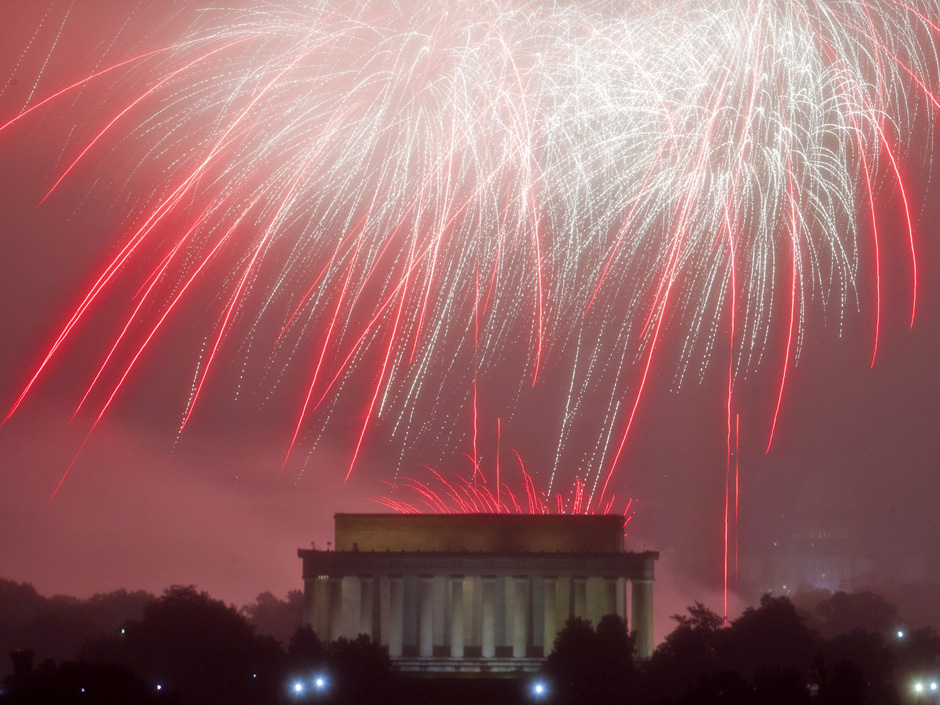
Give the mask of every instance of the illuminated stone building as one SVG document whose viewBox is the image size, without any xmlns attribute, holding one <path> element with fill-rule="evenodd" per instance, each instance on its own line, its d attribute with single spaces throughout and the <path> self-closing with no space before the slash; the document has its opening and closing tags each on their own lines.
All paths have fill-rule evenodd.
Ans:
<svg viewBox="0 0 940 705">
<path fill-rule="evenodd" d="M 653 650 L 653 583 L 656 552 L 633 553 L 623 550 L 623 516 L 340 514 L 335 516 L 335 550 L 302 549 L 305 609 L 304 619 L 324 641 L 364 634 L 387 647 L 394 664 L 402 671 L 481 672 L 535 671 L 551 649 L 556 635 L 570 616 L 584 617 L 596 625 L 604 614 L 630 615 L 629 626 L 636 635 L 637 657 L 648 658 Z"/>
</svg>

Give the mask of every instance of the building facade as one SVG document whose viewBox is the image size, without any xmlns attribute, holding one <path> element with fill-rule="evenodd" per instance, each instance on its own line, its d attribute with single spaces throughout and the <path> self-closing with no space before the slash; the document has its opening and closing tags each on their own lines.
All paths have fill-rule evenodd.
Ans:
<svg viewBox="0 0 940 705">
<path fill-rule="evenodd" d="M 444 515 L 340 514 L 335 516 L 335 550 L 302 549 L 305 609 L 304 619 L 324 641 L 364 634 L 387 647 L 394 664 L 402 671 L 480 672 L 537 671 L 569 616 L 588 618 L 595 626 L 604 614 L 630 615 L 629 626 L 636 635 L 637 657 L 648 658 L 653 648 L 653 571 L 658 552 L 631 553 L 623 550 L 623 517 L 610 516 Z"/>
</svg>

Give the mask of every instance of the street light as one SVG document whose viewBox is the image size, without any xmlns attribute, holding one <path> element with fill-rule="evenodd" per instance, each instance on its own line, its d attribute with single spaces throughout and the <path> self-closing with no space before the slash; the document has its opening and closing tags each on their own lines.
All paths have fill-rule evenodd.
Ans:
<svg viewBox="0 0 940 705">
<path fill-rule="evenodd" d="M 329 683 L 327 676 L 323 674 L 319 674 L 309 679 L 305 678 L 302 680 L 293 680 L 290 690 L 296 698 L 306 697 L 307 692 L 319 694 L 327 690 Z"/>
<path fill-rule="evenodd" d="M 534 682 L 532 686 L 532 693 L 535 698 L 539 700 L 543 699 L 547 695 L 548 691 L 547 687 L 544 681 L 538 681 Z"/>
</svg>

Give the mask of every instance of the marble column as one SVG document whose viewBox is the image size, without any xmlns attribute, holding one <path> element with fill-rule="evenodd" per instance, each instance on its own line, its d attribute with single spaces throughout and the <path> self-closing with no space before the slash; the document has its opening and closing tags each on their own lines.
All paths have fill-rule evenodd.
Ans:
<svg viewBox="0 0 940 705">
<path fill-rule="evenodd" d="M 314 582 L 313 590 L 314 592 L 314 611 L 311 626 L 323 642 L 329 641 L 329 627 L 330 623 L 329 618 L 330 601 L 329 588 L 329 579 L 324 576 L 319 576 Z"/>
<path fill-rule="evenodd" d="M 496 599 L 496 579 L 492 576 L 483 576 L 482 581 L 481 637 L 482 647 L 482 657 L 487 658 L 495 657 Z"/>
<path fill-rule="evenodd" d="M 529 608 L 528 631 L 528 647 L 530 653 L 542 652 L 544 648 L 544 599 L 545 595 L 544 578 L 540 575 L 532 575 L 529 579 Z"/>
<path fill-rule="evenodd" d="M 316 631 L 315 623 L 316 615 L 316 579 L 305 579 L 304 584 L 303 607 L 302 626 L 309 626 Z"/>
<path fill-rule="evenodd" d="M 480 647 L 482 643 L 481 638 L 481 600 L 482 582 L 480 576 L 468 576 L 464 583 L 464 616 L 465 644 Z"/>
<path fill-rule="evenodd" d="M 389 636 L 391 632 L 391 589 L 390 578 L 386 575 L 374 577 L 375 605 L 374 609 L 376 614 L 375 624 L 378 636 L 372 640 L 381 645 L 389 648 Z"/>
<path fill-rule="evenodd" d="M 332 641 L 343 635 L 342 583 L 344 578 L 331 576 L 327 578 L 328 605 L 328 628 L 326 640 Z"/>
<path fill-rule="evenodd" d="M 556 628 L 559 632 L 573 615 L 574 600 L 573 593 L 573 579 L 569 576 L 559 576 L 556 581 Z"/>
<path fill-rule="evenodd" d="M 464 576 L 451 576 L 450 581 L 450 657 L 462 658 L 464 654 L 464 627 L 463 623 L 464 613 Z"/>
<path fill-rule="evenodd" d="M 375 578 L 368 576 L 362 576 L 360 580 L 361 593 L 359 634 L 367 634 L 373 642 L 380 643 L 380 636 L 377 627 L 377 616 L 375 608 L 376 582 Z"/>
<path fill-rule="evenodd" d="M 512 652 L 514 658 L 522 658 L 527 656 L 529 611 L 529 579 L 525 576 L 518 576 L 513 579 L 514 594 L 513 598 L 512 641 Z"/>
<path fill-rule="evenodd" d="M 573 616 L 582 619 L 588 619 L 587 606 L 587 581 L 585 577 L 573 577 L 572 584 Z"/>
<path fill-rule="evenodd" d="M 557 578 L 552 576 L 544 577 L 544 640 L 543 655 L 547 656 L 552 651 L 558 630 L 557 625 Z"/>
<path fill-rule="evenodd" d="M 403 655 L 416 658 L 419 654 L 419 602 L 418 597 L 419 587 L 419 579 L 417 575 L 404 575 L 403 580 L 404 605 L 403 610 Z"/>
<path fill-rule="evenodd" d="M 362 593 L 361 592 L 361 582 L 359 576 L 344 576 L 340 581 L 342 623 L 340 636 L 344 636 L 348 639 L 355 639 L 358 635 L 360 627 Z"/>
<path fill-rule="evenodd" d="M 389 581 L 390 589 L 390 625 L 388 639 L 389 656 L 394 657 L 401 657 L 403 653 L 404 615 L 404 581 L 402 576 L 392 576 Z"/>
<path fill-rule="evenodd" d="M 626 621 L 628 613 L 627 606 L 627 580 L 620 576 L 617 580 L 617 591 L 616 604 L 618 616 Z"/>
<path fill-rule="evenodd" d="M 433 607 L 432 612 L 432 654 L 441 655 L 449 646 L 450 640 L 449 627 L 450 621 L 449 598 L 450 583 L 448 575 L 435 575 L 432 580 Z"/>
<path fill-rule="evenodd" d="M 632 600 L 631 629 L 636 635 L 636 656 L 640 659 L 647 659 L 651 657 L 653 650 L 653 581 L 649 579 L 633 579 L 631 594 Z"/>
<path fill-rule="evenodd" d="M 432 576 L 419 576 L 418 581 L 418 652 L 420 657 L 429 657 L 433 655 L 433 619 L 434 597 L 434 582 Z"/>
<path fill-rule="evenodd" d="M 618 587 L 616 577 L 605 577 L 602 584 L 601 617 L 609 614 L 618 615 L 617 602 Z"/>
</svg>

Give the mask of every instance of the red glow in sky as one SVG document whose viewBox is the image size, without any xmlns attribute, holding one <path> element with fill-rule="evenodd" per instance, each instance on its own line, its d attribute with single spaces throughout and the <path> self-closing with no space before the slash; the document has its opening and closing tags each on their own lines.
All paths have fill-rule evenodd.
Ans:
<svg viewBox="0 0 940 705">
<path fill-rule="evenodd" d="M 301 585 L 296 548 L 329 540 L 333 513 L 376 510 L 369 501 L 399 461 L 388 422 L 375 416 L 392 347 L 374 360 L 377 379 L 365 380 L 356 403 L 342 403 L 317 444 L 299 443 L 297 407 L 313 383 L 299 375 L 267 393 L 244 377 L 247 364 L 219 371 L 229 385 L 208 385 L 183 433 L 177 432 L 199 376 L 194 374 L 193 331 L 199 330 L 198 311 L 183 312 L 181 323 L 148 346 L 128 383 L 90 437 L 61 492 L 48 501 L 87 435 L 87 417 L 67 423 L 116 334 L 108 307 L 132 310 L 149 281 L 145 276 L 92 313 L 18 412 L 0 430 L 0 577 L 32 582 L 41 592 L 83 594 L 125 587 L 158 591 L 173 583 L 193 583 L 226 600 L 243 604 L 265 589 L 280 594 Z M 903 247 L 881 248 L 878 278 L 859 276 L 858 315 L 850 309 L 840 335 L 838 322 L 809 319 L 800 363 L 792 367 L 792 322 L 770 334 L 771 365 L 787 364 L 785 394 L 779 396 L 782 374 L 755 375 L 737 385 L 734 413 L 740 418 L 740 552 L 760 558 L 773 554 L 774 541 L 813 521 L 849 526 L 873 552 L 901 551 L 923 561 L 928 576 L 940 555 L 930 538 L 940 531 L 935 499 L 940 496 L 940 368 L 935 360 L 940 336 L 940 242 L 935 234 L 940 207 L 936 183 L 900 164 L 911 202 L 919 269 L 918 318 L 910 330 L 911 262 Z M 130 141 L 109 141 L 107 164 L 132 164 L 135 169 L 79 166 L 46 201 L 39 203 L 102 123 L 87 118 L 109 95 L 93 88 L 80 99 L 67 98 L 0 134 L 0 408 L 5 414 L 96 276 L 116 256 L 119 233 L 135 220 L 135 189 L 160 179 L 173 157 L 159 153 L 138 168 L 141 156 Z M 728 434 L 727 377 L 717 373 L 675 389 L 670 372 L 648 356 L 637 367 L 643 393 L 626 443 L 622 424 L 609 444 L 623 455 L 609 491 L 636 498 L 630 542 L 664 551 L 664 565 L 684 602 L 721 585 Z M 167 42 L 192 19 L 191 13 L 102 0 L 63 8 L 60 3 L 7 2 L 0 9 L 0 123 L 77 77 L 104 68 L 101 62 L 148 51 Z M 543 483 L 554 456 L 533 410 L 563 406 L 565 384 L 542 359 L 542 328 L 538 332 L 538 387 L 520 419 L 501 416 L 500 458 L 506 463 L 517 449 L 534 478 Z M 887 189 L 875 204 L 881 231 L 863 247 L 906 239 L 906 217 L 897 193 Z M 497 447 L 495 414 L 489 418 L 465 418 L 475 451 Z M 881 287 L 879 353 L 871 369 L 876 282 Z M 472 469 L 470 442 L 453 453 L 455 469 Z M 241 346 L 233 359 L 263 361 L 266 353 Z M 479 275 L 469 287 L 484 293 L 491 282 Z M 129 101 L 136 87 L 109 83 Z M 774 444 L 766 455 L 767 432 L 777 417 Z M 874 268 L 874 255 L 865 249 L 861 266 Z M 404 308 L 404 298 L 388 305 L 398 316 Z M 344 484 L 356 448 L 356 470 Z M 316 361 L 320 347 L 301 352 Z M 539 279 L 537 309 L 545 306 Z M 659 295 L 668 301 L 670 282 Z"/>
</svg>

